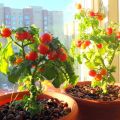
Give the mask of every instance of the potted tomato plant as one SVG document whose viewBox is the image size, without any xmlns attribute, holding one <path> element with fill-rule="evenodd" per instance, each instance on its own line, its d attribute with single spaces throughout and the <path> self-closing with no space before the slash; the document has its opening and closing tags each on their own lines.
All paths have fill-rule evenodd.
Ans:
<svg viewBox="0 0 120 120">
<path fill-rule="evenodd" d="M 77 116 L 77 106 L 75 101 L 65 95 L 59 93 L 51 92 L 47 92 L 43 93 L 43 90 L 41 82 L 45 80 L 50 80 L 55 87 L 59 87 L 63 83 L 65 82 L 74 84 L 77 79 L 77 77 L 74 72 L 72 65 L 74 60 L 69 56 L 65 47 L 61 44 L 59 40 L 49 33 L 45 33 L 40 36 L 39 34 L 40 32 L 38 28 L 33 25 L 29 27 L 23 27 L 13 30 L 10 29 L 4 26 L 1 26 L 0 31 L 0 36 L 5 39 L 2 40 L 6 43 L 4 46 L 0 42 L 0 71 L 7 75 L 9 81 L 13 83 L 17 83 L 21 90 L 22 89 L 29 90 L 25 92 L 18 92 L 10 94 L 0 96 L 0 120 L 37 120 L 55 120 L 59 119 L 63 120 L 67 119 L 71 120 L 75 120 Z M 75 111 L 72 109 L 76 109 Z"/>
<path fill-rule="evenodd" d="M 101 20 L 103 20 L 104 16 L 102 13 L 98 12 L 96 13 L 93 11 L 82 9 L 79 6 L 79 11 L 75 16 L 76 21 L 78 24 L 78 31 L 79 33 L 76 39 L 72 41 L 71 49 L 71 53 L 76 61 L 81 64 L 84 63 L 87 67 L 89 71 L 88 73 L 91 78 L 90 77 L 91 81 L 83 82 L 79 82 L 77 85 L 73 86 L 69 86 L 66 90 L 67 93 L 71 96 L 78 102 L 79 106 L 80 115 L 79 119 L 82 120 L 119 120 L 120 118 L 120 89 L 119 85 L 115 85 L 115 79 L 113 75 L 113 72 L 115 72 L 115 66 L 112 64 L 115 57 L 116 53 L 118 53 L 120 49 L 120 33 L 118 29 L 118 25 L 113 23 L 107 27 L 106 28 L 101 26 L 100 25 Z"/>
</svg>

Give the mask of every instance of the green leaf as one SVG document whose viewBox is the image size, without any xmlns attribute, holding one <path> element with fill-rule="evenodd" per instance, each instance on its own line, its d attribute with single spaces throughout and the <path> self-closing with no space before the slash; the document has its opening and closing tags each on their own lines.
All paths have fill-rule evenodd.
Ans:
<svg viewBox="0 0 120 120">
<path fill-rule="evenodd" d="M 64 81 L 65 80 L 63 74 L 58 73 L 56 77 L 53 81 L 52 84 L 55 85 L 53 86 L 57 88 L 60 87 L 60 86 Z M 60 78 L 60 76 L 61 76 L 61 77 Z"/>
<path fill-rule="evenodd" d="M 94 63 L 89 61 L 88 61 L 84 63 L 87 65 L 86 66 L 90 69 L 95 69 L 96 67 Z"/>
<path fill-rule="evenodd" d="M 101 55 L 105 54 L 106 52 L 105 48 L 101 48 L 99 51 Z"/>
<path fill-rule="evenodd" d="M 13 83 L 19 82 L 18 81 L 19 79 L 21 74 L 22 70 L 21 70 L 17 67 L 12 67 L 14 68 L 10 68 L 8 74 L 8 80 Z"/>
<path fill-rule="evenodd" d="M 112 66 L 109 71 L 112 72 L 116 72 L 116 66 Z"/>
<path fill-rule="evenodd" d="M 13 53 L 12 43 L 8 43 L 7 47 L 6 48 L 5 50 L 4 48 L 3 54 L 5 55 L 5 59 L 7 59 L 14 54 Z"/>
<path fill-rule="evenodd" d="M 111 73 L 110 75 L 107 79 L 107 82 L 111 84 L 114 84 L 116 80 L 115 79 L 113 75 Z"/>
<path fill-rule="evenodd" d="M 8 64 L 5 59 L 1 59 L 0 62 L 0 72 L 5 73 L 3 74 L 7 74 L 8 68 Z"/>
<path fill-rule="evenodd" d="M 101 87 L 103 91 L 103 93 L 107 93 L 107 82 L 105 81 L 103 81 Z"/>
<path fill-rule="evenodd" d="M 77 60 L 79 64 L 82 64 L 82 60 L 80 54 L 77 55 Z"/>
<path fill-rule="evenodd" d="M 8 79 L 10 82 L 14 83 L 18 82 L 19 79 L 23 79 L 28 75 L 28 71 L 29 65 L 26 60 L 25 62 L 24 60 L 24 63 L 23 63 L 18 66 L 12 66 L 9 68 L 9 72 L 7 73 L 8 75 Z"/>
<path fill-rule="evenodd" d="M 91 85 L 93 87 L 101 86 L 101 81 L 92 80 Z"/>
<path fill-rule="evenodd" d="M 80 14 L 76 14 L 75 17 L 75 19 L 80 19 L 81 18 Z"/>
<path fill-rule="evenodd" d="M 0 43 L 0 51 L 2 48 L 2 43 Z"/>
</svg>

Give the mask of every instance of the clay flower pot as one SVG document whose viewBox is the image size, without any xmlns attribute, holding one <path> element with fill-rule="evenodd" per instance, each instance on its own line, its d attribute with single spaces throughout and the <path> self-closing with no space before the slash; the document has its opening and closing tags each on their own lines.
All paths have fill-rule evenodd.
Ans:
<svg viewBox="0 0 120 120">
<path fill-rule="evenodd" d="M 73 98 L 77 101 L 79 109 L 79 119 L 77 120 L 120 120 L 120 101 L 117 101 L 119 100 L 109 102 L 103 101 L 102 102 L 100 101 L 91 100 L 81 99 L 77 97 L 72 96 L 68 95 Z M 90 84 L 90 82 L 86 81 L 88 82 L 80 82 L 76 85 L 81 85 Z M 72 87 L 73 86 L 70 86 L 66 88 L 65 91 L 65 92 Z"/>
<path fill-rule="evenodd" d="M 45 93 L 40 95 L 39 97 L 38 95 L 38 99 L 42 99 L 49 98 L 53 97 L 68 103 L 68 105 L 71 109 L 71 113 L 70 113 L 64 117 L 63 117 L 59 120 L 77 120 L 78 114 L 78 108 L 77 104 L 73 99 L 66 95 L 55 92 L 45 92 Z M 13 93 L 9 94 L 8 94 L 0 96 L 0 106 L 6 104 L 4 103 L 11 102 L 13 100 L 19 100 L 23 98 L 23 96 L 27 94 L 28 95 L 30 94 L 26 91 L 24 92 L 18 92 L 11 94 Z M 15 99 L 10 99 L 13 98 Z"/>
</svg>

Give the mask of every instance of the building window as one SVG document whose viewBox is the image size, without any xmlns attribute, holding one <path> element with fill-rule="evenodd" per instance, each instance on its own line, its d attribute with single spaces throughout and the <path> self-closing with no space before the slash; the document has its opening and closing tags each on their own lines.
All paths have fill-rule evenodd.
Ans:
<svg viewBox="0 0 120 120">
<path fill-rule="evenodd" d="M 15 21 L 16 19 L 16 17 L 14 16 L 12 16 L 12 21 Z"/>
<path fill-rule="evenodd" d="M 13 23 L 11 24 L 16 25 L 16 22 L 14 21 L 11 22 Z"/>
<path fill-rule="evenodd" d="M 23 17 L 21 16 L 19 16 L 19 20 L 23 20 Z"/>
<path fill-rule="evenodd" d="M 5 15 L 5 19 L 6 17 L 8 20 L 9 16 L 10 15 Z"/>
<path fill-rule="evenodd" d="M 47 21 L 45 19 L 44 24 L 45 25 L 47 25 Z"/>
<path fill-rule="evenodd" d="M 22 25 L 24 23 L 21 21 L 19 21 L 19 24 Z"/>
<path fill-rule="evenodd" d="M 6 20 L 5 23 L 6 25 L 10 24 L 9 20 Z"/>
<path fill-rule="evenodd" d="M 27 25 L 30 25 L 30 21 L 25 21 L 26 26 Z"/>
<path fill-rule="evenodd" d="M 27 19 L 30 19 L 30 16 L 26 16 L 23 18 Z"/>
<path fill-rule="evenodd" d="M 46 20 L 47 22 L 47 16 L 44 16 L 44 22 Z"/>
<path fill-rule="evenodd" d="M 49 28 L 46 26 L 45 25 L 44 30 L 47 30 Z"/>
</svg>

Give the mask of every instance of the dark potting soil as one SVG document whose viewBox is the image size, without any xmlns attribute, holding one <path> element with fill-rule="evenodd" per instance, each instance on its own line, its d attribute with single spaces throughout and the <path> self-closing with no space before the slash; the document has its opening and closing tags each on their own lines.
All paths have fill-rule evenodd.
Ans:
<svg viewBox="0 0 120 120">
<path fill-rule="evenodd" d="M 112 101 L 119 100 L 120 102 L 120 87 L 116 85 L 112 86 L 114 85 L 110 85 L 107 87 L 107 91 L 108 91 L 106 94 L 102 93 L 102 89 L 98 87 L 92 88 L 91 85 L 77 85 L 71 88 L 66 91 L 67 93 L 75 97 L 81 98 L 84 99 L 94 100 L 101 101 Z"/>
<path fill-rule="evenodd" d="M 45 99 L 41 101 L 37 102 L 40 103 L 42 102 L 43 103 L 43 107 L 42 111 L 38 113 L 33 116 L 32 116 L 30 112 L 29 112 L 24 109 L 23 108 L 21 103 L 10 105 L 11 104 L 6 104 L 2 106 L 0 106 L 0 120 L 57 120 L 62 117 L 70 113 L 71 111 L 71 110 L 68 106 L 68 104 L 63 102 L 64 101 L 59 101 L 59 100 L 55 98 L 51 98 L 49 99 Z"/>
</svg>

